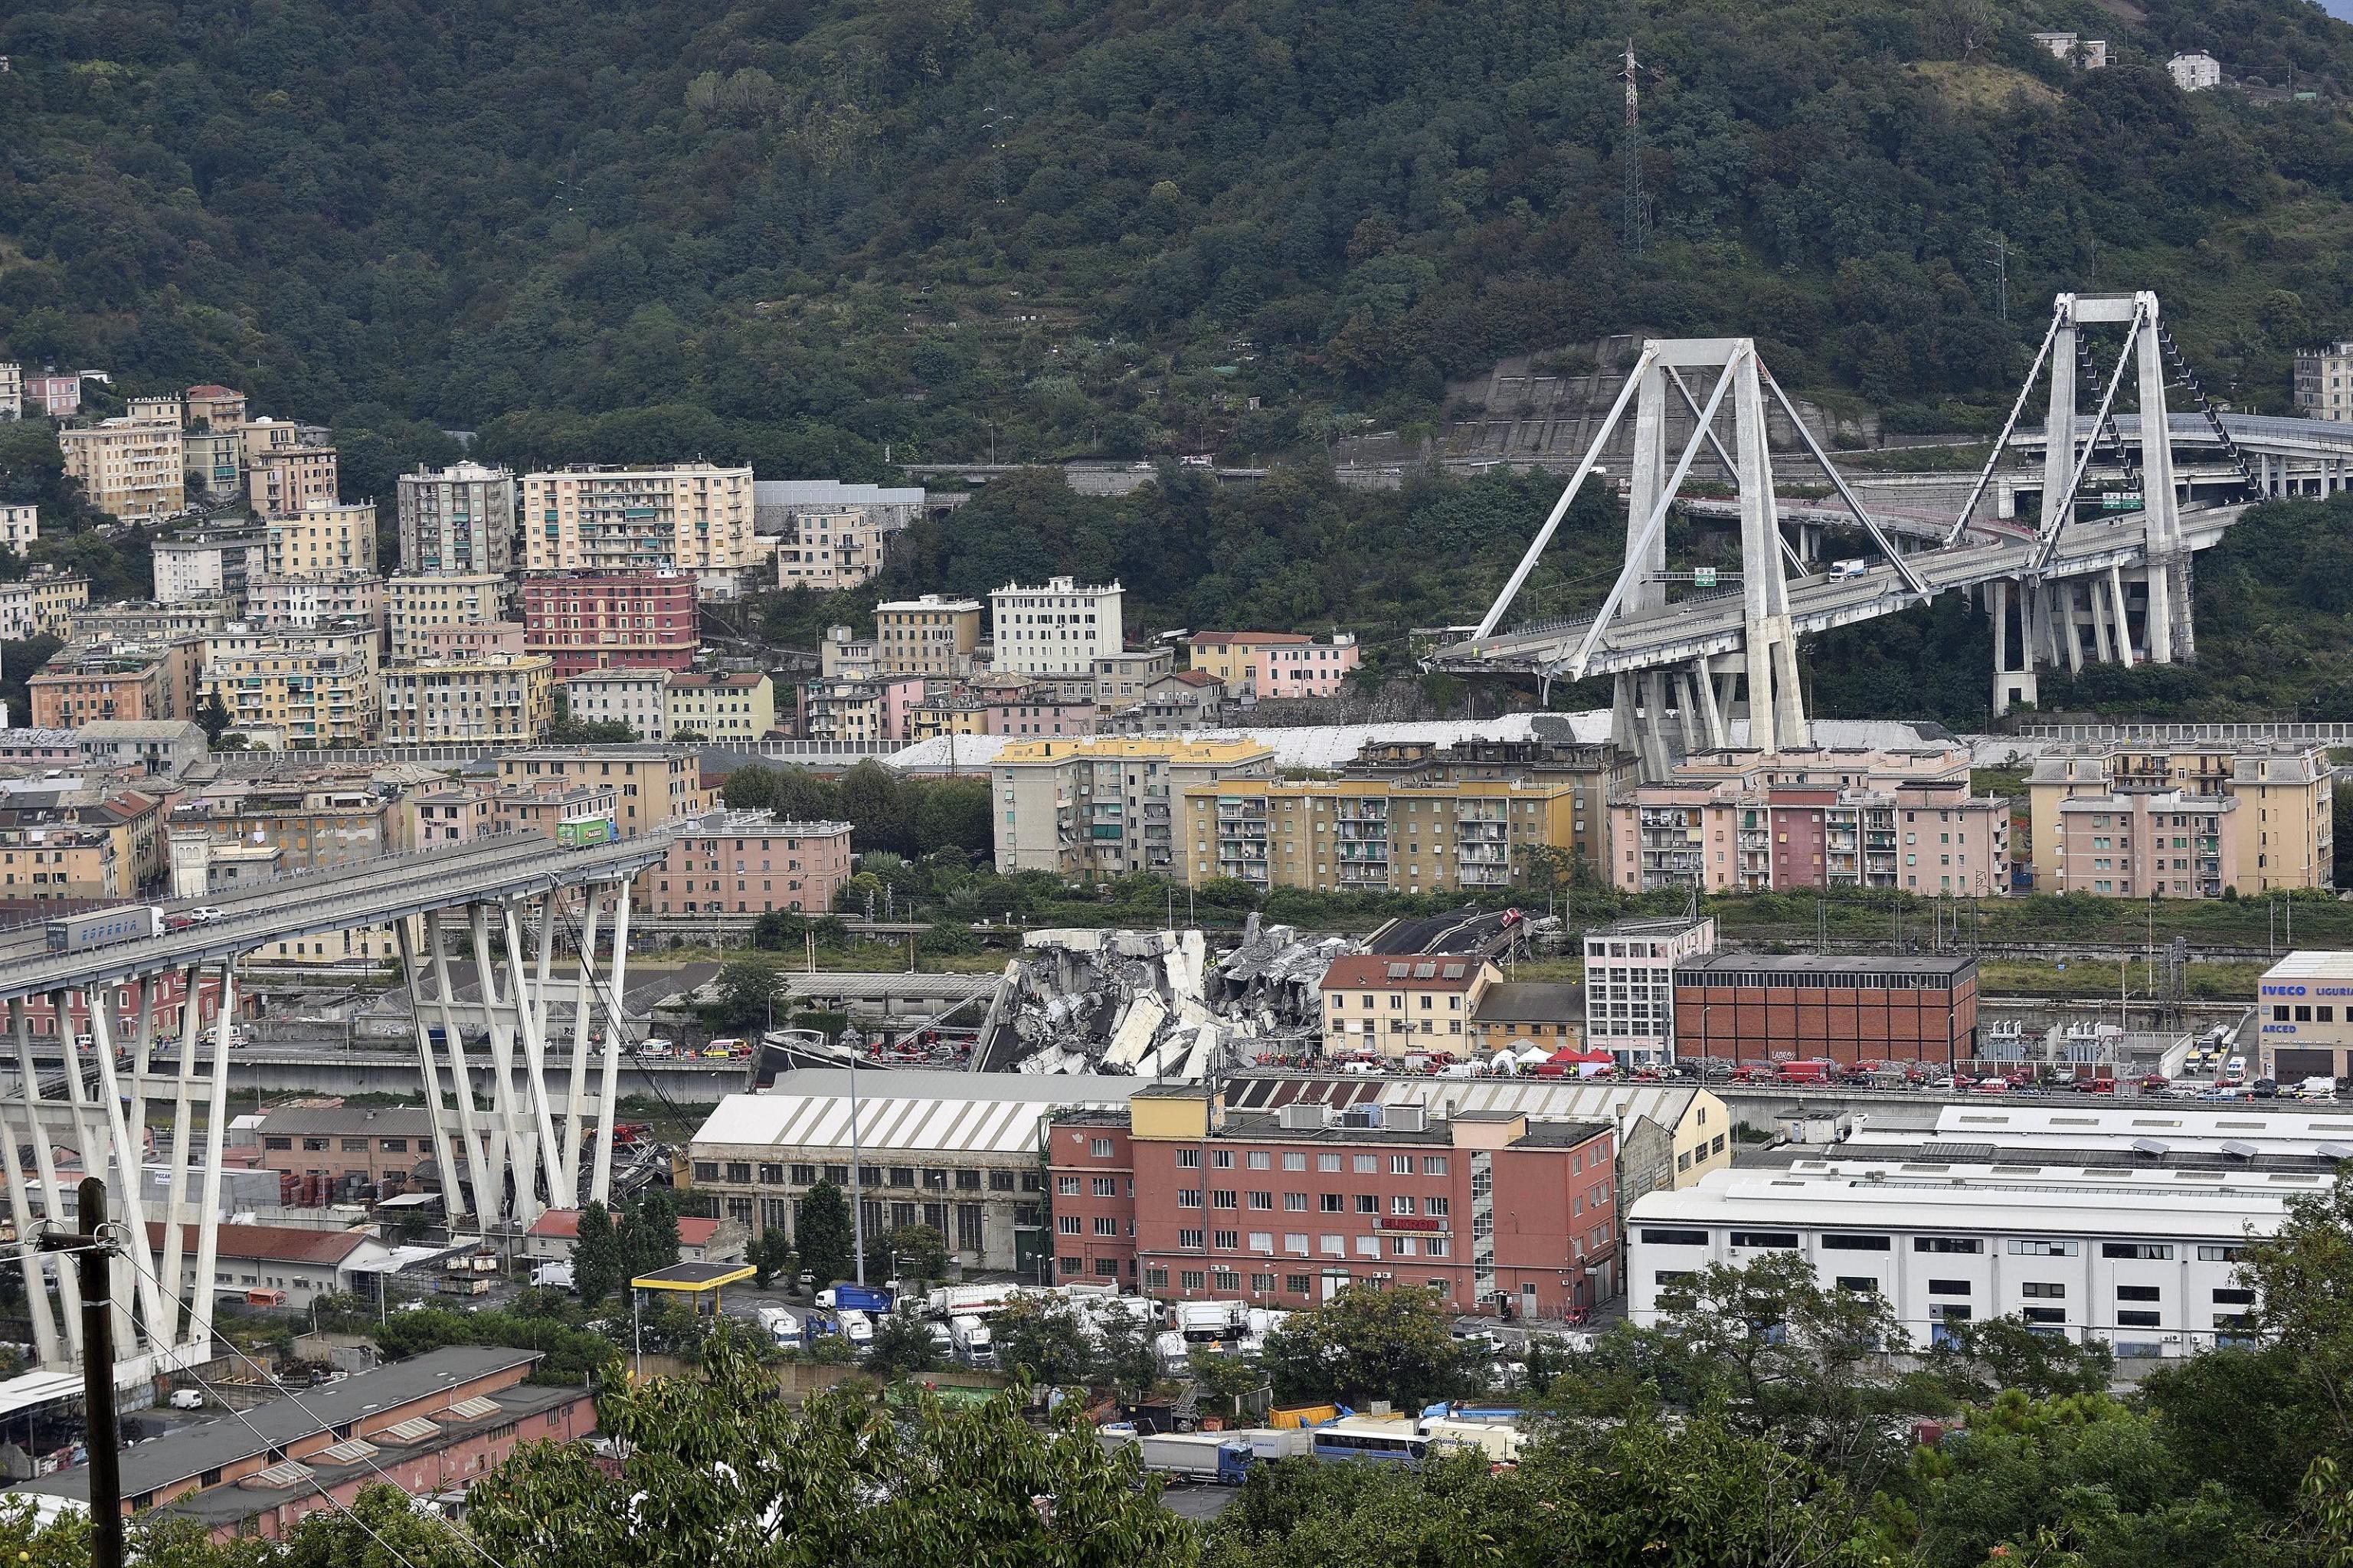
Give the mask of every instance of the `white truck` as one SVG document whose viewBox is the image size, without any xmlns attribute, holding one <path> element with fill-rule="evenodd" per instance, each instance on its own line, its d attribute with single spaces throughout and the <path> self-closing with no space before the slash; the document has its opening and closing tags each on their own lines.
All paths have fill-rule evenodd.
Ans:
<svg viewBox="0 0 2353 1568">
<path fill-rule="evenodd" d="M 1221 1301 L 1186 1301 L 1174 1305 L 1171 1326 L 1190 1344 L 1213 1343 L 1240 1338 L 1248 1308 L 1246 1303 Z"/>
<path fill-rule="evenodd" d="M 797 1315 L 784 1307 L 771 1306 L 759 1308 L 756 1314 L 756 1320 L 763 1334 L 770 1338 L 778 1347 L 799 1348 L 803 1343 L 802 1324 Z"/>
<path fill-rule="evenodd" d="M 1022 1287 L 1009 1284 L 944 1286 L 931 1290 L 924 1305 L 930 1316 L 943 1319 L 952 1319 L 960 1316 L 983 1317 L 1003 1310 L 1022 1295 Z"/>
<path fill-rule="evenodd" d="M 1311 1453 L 1311 1433 L 1305 1430 L 1253 1429 L 1204 1434 L 1143 1434 L 1125 1425 L 1101 1428 L 1097 1439 L 1108 1456 L 1134 1447 L 1145 1469 L 1178 1480 L 1239 1485 L 1255 1461 Z"/>
<path fill-rule="evenodd" d="M 865 1311 L 846 1308 L 836 1314 L 841 1334 L 855 1353 L 862 1353 L 871 1348 L 874 1336 L 873 1320 Z"/>
<path fill-rule="evenodd" d="M 976 1368 L 992 1368 L 996 1363 L 996 1352 L 988 1325 L 978 1317 L 967 1314 L 954 1317 L 949 1323 L 951 1341 L 956 1360 L 963 1364 Z"/>
</svg>

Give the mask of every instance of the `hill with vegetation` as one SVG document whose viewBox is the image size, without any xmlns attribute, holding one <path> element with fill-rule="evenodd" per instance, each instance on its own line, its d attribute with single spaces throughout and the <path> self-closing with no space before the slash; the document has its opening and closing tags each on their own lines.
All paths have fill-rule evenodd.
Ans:
<svg viewBox="0 0 2353 1568">
<path fill-rule="evenodd" d="M 885 460 L 1296 450 L 1371 422 L 1406 428 L 1440 414 L 1447 377 L 1615 330 L 1760 334 L 1787 382 L 1884 409 L 1898 427 L 1979 424 L 2010 382 L 2053 286 L 2158 286 L 2194 360 L 2252 405 L 2280 400 L 2294 344 L 2350 323 L 2353 32 L 2302 1 L 1681 0 L 1672 5 L 1280 0 L 1234 12 L 1191 2 L 1010 5 L 996 0 L 794 0 L 758 7 L 643 0 L 331 5 L 317 0 L 47 0 L 0 22 L 0 355 L 113 370 L 118 393 L 225 379 L 272 410 L 414 446 L 438 427 L 480 429 L 488 453 L 526 460 L 707 453 L 798 473 L 873 474 Z M 1644 209 L 1638 252 L 1622 233 L 1620 53 L 1630 27 L 1642 58 Z M 2183 95 L 2161 69 L 2175 50 L 2205 48 L 2249 89 Z M 2052 58 L 2028 34 L 2062 26 L 2109 39 L 2116 64 L 2083 72 Z M 2007 236 L 2011 320 L 2001 319 L 1988 240 Z"/>
</svg>

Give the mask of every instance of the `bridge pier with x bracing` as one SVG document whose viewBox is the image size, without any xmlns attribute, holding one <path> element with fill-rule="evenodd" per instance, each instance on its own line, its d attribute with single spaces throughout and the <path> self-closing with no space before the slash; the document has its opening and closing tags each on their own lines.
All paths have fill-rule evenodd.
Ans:
<svg viewBox="0 0 2353 1568">
<path fill-rule="evenodd" d="M 2036 699 L 2036 663 L 2178 662 L 2194 657 L 2189 561 L 2240 514 L 2242 505 L 2187 505 L 2172 449 L 2183 438 L 2221 445 L 2241 477 L 2235 493 L 2253 486 L 2247 458 L 2180 363 L 2150 291 L 2124 295 L 2063 295 L 2001 434 L 1953 522 L 1928 548 L 1900 548 L 1894 535 L 1919 532 L 1919 520 L 1874 517 L 1825 454 L 1747 338 L 1651 340 L 1544 524 L 1472 636 L 1434 651 L 1425 666 L 1464 676 L 1534 679 L 1541 694 L 1556 681 L 1612 676 L 1613 732 L 1650 779 L 1664 777 L 1676 755 L 1729 745 L 1734 717 L 1746 715 L 1749 746 L 1779 750 L 1810 743 L 1796 649 L 1801 636 L 1895 612 L 1954 588 L 1970 595 L 1995 623 L 1994 710 Z M 1588 617 L 1498 630 L 1630 408 L 1633 421 L 1623 563 L 1599 609 Z M 1710 450 L 1737 491 L 1739 566 L 1671 570 L 1664 544 L 1667 517 L 1703 449 Z M 1778 497 L 1767 426 L 1767 403 L 1778 405 L 1873 553 L 1820 568 L 1803 530 L 1824 521 L 1824 507 L 1789 505 Z M 2040 518 L 2032 524 L 1978 513 L 2047 366 L 2051 376 Z M 2124 348 L 2105 379 L 2089 361 L 2088 328 L 2122 326 Z M 2168 388 L 2183 387 L 2200 413 L 2187 431 L 2165 416 Z M 1689 436 L 1669 463 L 1670 418 L 1690 420 Z M 2116 404 L 2129 380 L 2138 417 L 2120 420 Z M 1713 372 L 1704 402 L 1683 371 Z M 2080 392 L 2097 397 L 2088 420 L 2078 410 Z"/>
<path fill-rule="evenodd" d="M 429 856 L 383 857 L 221 896 L 222 917 L 164 935 L 54 952 L 16 937 L 0 944 L 0 995 L 14 1061 L 0 1060 L 0 1145 L 8 1150 L 5 1180 L 37 1362 L 48 1371 L 80 1361 L 80 1304 L 74 1272 L 38 1252 L 38 1233 L 64 1222 L 58 1148 L 72 1150 L 84 1174 L 106 1176 L 113 1252 L 113 1334 L 118 1387 L 210 1359 L 226 1139 L 236 1057 L 228 1044 L 245 957 L 277 942 L 376 924 L 394 927 L 410 988 L 417 1069 L 434 1126 L 433 1169 L 451 1226 L 525 1228 L 545 1210 L 608 1197 L 619 1055 L 633 1047 L 622 1005 L 632 879 L 668 853 L 669 829 L 617 842 L 569 851 L 535 833 L 501 834 Z M 482 988 L 459 1020 L 448 956 L 454 945 Z M 567 1021 L 550 1012 L 551 994 L 560 997 Z"/>
</svg>

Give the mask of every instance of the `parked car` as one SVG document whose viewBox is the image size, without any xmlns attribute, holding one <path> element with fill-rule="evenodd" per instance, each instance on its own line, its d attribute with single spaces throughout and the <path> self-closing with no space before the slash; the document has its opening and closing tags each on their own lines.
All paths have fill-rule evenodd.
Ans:
<svg viewBox="0 0 2353 1568">
<path fill-rule="evenodd" d="M 2249 1092 L 2254 1099 L 2269 1099 L 2278 1097 L 2279 1086 L 2274 1078 L 2261 1076 L 2249 1086 Z"/>
</svg>

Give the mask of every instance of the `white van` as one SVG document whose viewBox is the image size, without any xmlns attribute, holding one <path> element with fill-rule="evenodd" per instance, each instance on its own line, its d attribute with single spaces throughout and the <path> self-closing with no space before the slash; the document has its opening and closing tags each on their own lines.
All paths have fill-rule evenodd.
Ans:
<svg viewBox="0 0 2353 1568">
<path fill-rule="evenodd" d="M 2306 1100 L 2332 1100 L 2336 1098 L 2337 1089 L 2336 1081 L 2332 1076 L 2308 1076 L 2296 1089 L 2295 1097 Z"/>
</svg>

